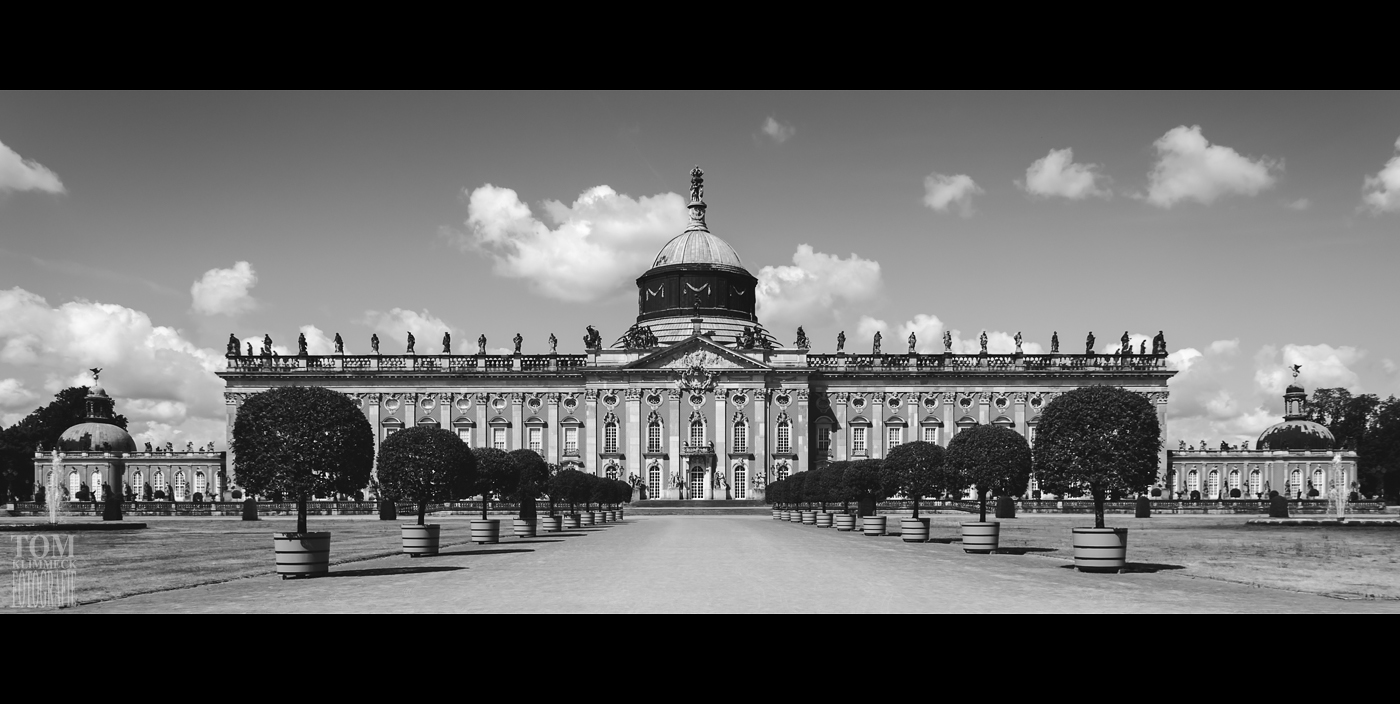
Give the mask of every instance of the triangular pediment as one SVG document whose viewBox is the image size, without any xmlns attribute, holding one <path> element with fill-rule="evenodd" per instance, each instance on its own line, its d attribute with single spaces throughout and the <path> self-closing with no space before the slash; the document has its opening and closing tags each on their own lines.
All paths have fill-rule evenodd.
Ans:
<svg viewBox="0 0 1400 704">
<path fill-rule="evenodd" d="M 699 366 L 711 371 L 720 372 L 727 370 L 770 370 L 771 367 L 722 346 L 703 336 L 692 336 L 625 366 L 624 369 L 638 370 L 643 369 L 667 369 L 684 370 Z"/>
</svg>

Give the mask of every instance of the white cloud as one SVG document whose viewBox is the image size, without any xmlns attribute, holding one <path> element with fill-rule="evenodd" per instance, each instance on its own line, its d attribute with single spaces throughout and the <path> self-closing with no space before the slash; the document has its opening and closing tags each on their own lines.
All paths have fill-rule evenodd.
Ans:
<svg viewBox="0 0 1400 704">
<path fill-rule="evenodd" d="M 0 408 L 12 410 L 21 409 L 32 410 L 31 404 L 38 399 L 38 395 L 26 388 L 23 381 L 13 378 L 0 379 Z"/>
<path fill-rule="evenodd" d="M 571 205 L 547 199 L 542 206 L 553 227 L 536 218 L 513 190 L 488 184 L 469 192 L 467 233 L 444 232 L 460 249 L 485 251 L 494 259 L 494 271 L 501 276 L 523 279 L 534 291 L 548 297 L 571 302 L 591 302 L 630 288 L 638 272 L 646 269 L 662 245 L 682 232 L 689 222 L 683 197 L 672 192 L 634 199 L 603 184 L 583 192 Z"/>
<path fill-rule="evenodd" d="M 1129 337 L 1132 351 L 1136 354 L 1142 349 L 1142 344 L 1144 341 L 1148 344 L 1146 349 L 1151 350 L 1152 341 L 1152 336 L 1139 333 L 1129 333 Z M 1110 340 L 1105 338 L 1098 338 L 1104 341 L 1098 351 L 1103 354 L 1116 354 L 1122 349 L 1121 336 Z"/>
<path fill-rule="evenodd" d="M 1025 181 L 1017 183 L 1029 193 L 1039 196 L 1050 197 L 1056 196 L 1077 200 L 1094 196 L 1108 198 L 1112 192 L 1099 186 L 1100 178 L 1107 182 L 1107 177 L 1097 172 L 1098 164 L 1073 164 L 1073 154 L 1070 148 L 1058 150 L 1052 150 L 1044 157 L 1035 161 L 1027 170 Z"/>
<path fill-rule="evenodd" d="M 415 352 L 422 354 L 435 354 L 441 352 L 441 339 L 444 332 L 451 332 L 455 341 L 454 348 L 460 350 L 462 344 L 468 342 L 462 338 L 460 329 L 452 326 L 424 309 L 421 313 L 396 307 L 386 312 L 367 310 L 359 322 L 369 328 L 380 337 L 382 352 L 398 354 L 407 347 L 407 333 L 412 332 L 415 337 Z M 471 344 L 475 347 L 474 339 Z"/>
<path fill-rule="evenodd" d="M 878 262 L 862 259 L 853 253 L 846 259 L 815 251 L 809 244 L 800 244 L 792 257 L 793 265 L 765 266 L 757 274 L 756 300 L 759 319 L 770 329 L 780 325 L 815 325 L 816 321 L 837 319 L 850 305 L 871 302 L 880 295 L 882 288 L 881 268 Z"/>
<path fill-rule="evenodd" d="M 1298 211 L 1308 210 L 1311 206 L 1311 201 L 1307 198 L 1300 198 L 1293 201 L 1286 203 L 1286 207 Z"/>
<path fill-rule="evenodd" d="M 1308 345 L 1286 344 L 1281 349 L 1271 345 L 1264 346 L 1256 356 L 1255 382 L 1262 390 L 1275 395 L 1282 394 L 1292 381 L 1291 365 L 1302 365 L 1297 383 L 1310 390 L 1320 388 L 1343 387 L 1354 393 L 1361 392 L 1360 377 L 1349 367 L 1361 360 L 1365 355 L 1364 351 L 1352 346 Z"/>
<path fill-rule="evenodd" d="M 1206 205 L 1227 194 L 1254 195 L 1272 186 L 1276 180 L 1275 172 L 1283 169 L 1283 162 L 1266 158 L 1252 160 L 1223 145 L 1211 145 L 1203 135 L 1199 126 L 1179 126 L 1170 130 L 1154 143 L 1158 153 L 1158 160 L 1149 176 L 1150 180 L 1146 201 L 1161 207 L 1169 207 L 1183 200 L 1195 200 Z"/>
<path fill-rule="evenodd" d="M 0 363 L 15 371 L 21 380 L 40 381 L 49 394 L 67 386 L 91 384 L 88 367 L 103 367 L 102 384 L 117 401 L 116 410 L 131 419 L 134 437 L 146 423 L 158 423 L 167 435 L 149 438 L 153 443 L 198 431 L 197 444 L 224 438 L 225 410 L 222 397 L 224 384 L 214 373 L 226 368 L 222 350 L 202 348 L 185 339 L 177 329 L 155 325 L 145 313 L 118 305 L 78 300 L 53 307 L 41 297 L 18 287 L 0 291 Z M 36 396 L 34 406 L 48 402 Z"/>
<path fill-rule="evenodd" d="M 1390 212 L 1400 212 L 1400 154 L 1396 153 L 1375 176 L 1366 176 L 1364 183 L 1363 205 L 1375 213 Z M 1396 151 L 1400 153 L 1400 138 L 1395 143 Z"/>
<path fill-rule="evenodd" d="M 8 146 L 0 142 L 0 191 L 21 191 L 36 190 L 56 194 L 65 193 L 66 189 L 53 171 L 34 161 L 25 159 Z"/>
<path fill-rule="evenodd" d="M 779 122 L 775 117 L 768 116 L 762 128 L 762 132 L 779 144 L 783 143 L 795 135 L 796 131 L 795 127 L 791 125 Z"/>
<path fill-rule="evenodd" d="M 1381 360 L 1382 367 L 1387 374 L 1395 374 L 1400 368 L 1394 361 L 1388 358 L 1386 358 Z"/>
<path fill-rule="evenodd" d="M 966 218 L 972 215 L 972 196 L 985 192 L 969 176 L 962 174 L 950 176 L 932 172 L 924 181 L 925 189 L 924 204 L 937 212 L 947 212 L 955 206 L 962 217 Z"/>
<path fill-rule="evenodd" d="M 217 268 L 208 270 L 199 280 L 193 283 L 190 290 L 193 309 L 197 312 L 210 315 L 234 315 L 253 310 L 257 304 L 249 292 L 259 279 L 248 261 L 238 261 L 232 268 L 222 269 Z"/>
<path fill-rule="evenodd" d="M 856 325 L 856 339 L 861 342 L 851 351 L 864 354 L 873 343 L 873 334 L 878 330 L 882 335 L 882 353 L 904 353 L 908 351 L 908 338 L 911 332 L 916 336 L 915 351 L 922 354 L 944 353 L 943 334 L 946 326 L 936 315 L 918 314 L 911 320 L 904 322 L 893 328 L 886 321 L 863 315 Z M 958 354 L 976 354 L 981 352 L 980 331 L 965 338 L 959 329 L 948 330 L 951 337 L 952 351 Z M 988 331 L 988 353 L 993 354 L 1013 354 L 1016 349 L 1014 332 Z M 1023 337 L 1022 352 L 1026 354 L 1044 354 L 1044 347 L 1038 343 L 1027 340 Z"/>
<path fill-rule="evenodd" d="M 305 336 L 307 341 L 308 354 L 315 355 L 327 355 L 334 353 L 334 345 L 333 338 L 328 336 L 322 331 L 314 325 L 304 325 L 299 328 L 299 332 Z"/>
</svg>

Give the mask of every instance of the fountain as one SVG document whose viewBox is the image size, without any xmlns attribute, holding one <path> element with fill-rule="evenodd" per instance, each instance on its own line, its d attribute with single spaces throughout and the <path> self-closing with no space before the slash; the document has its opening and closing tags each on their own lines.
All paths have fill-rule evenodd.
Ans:
<svg viewBox="0 0 1400 704">
<path fill-rule="evenodd" d="M 1345 511 L 1350 487 L 1348 482 L 1346 469 L 1341 463 L 1341 453 L 1334 453 L 1331 476 L 1328 488 L 1331 493 L 1330 497 L 1335 508 L 1338 521 L 1345 521 Z"/>
<path fill-rule="evenodd" d="M 47 490 L 47 499 L 49 514 L 49 522 L 56 525 L 58 522 L 59 484 L 61 473 L 61 462 L 63 457 L 56 446 L 52 452 L 51 470 Z"/>
</svg>

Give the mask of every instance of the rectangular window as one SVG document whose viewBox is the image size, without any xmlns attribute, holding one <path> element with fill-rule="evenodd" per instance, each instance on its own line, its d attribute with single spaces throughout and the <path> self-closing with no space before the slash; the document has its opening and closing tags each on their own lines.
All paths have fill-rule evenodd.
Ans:
<svg viewBox="0 0 1400 704">
<path fill-rule="evenodd" d="M 893 449 L 902 443 L 902 436 L 903 428 L 895 426 L 887 428 L 887 449 Z"/>
<path fill-rule="evenodd" d="M 777 430 L 776 451 L 779 453 L 791 453 L 791 426 L 785 422 L 778 426 Z"/>
<path fill-rule="evenodd" d="M 458 427 L 457 433 L 462 442 L 470 446 L 472 442 L 471 435 L 471 427 Z"/>
<path fill-rule="evenodd" d="M 922 429 L 922 440 L 927 443 L 936 444 L 938 443 L 938 428 L 935 426 L 924 426 Z"/>
<path fill-rule="evenodd" d="M 694 446 L 698 446 L 703 445 L 705 436 L 703 423 L 699 421 L 696 421 L 692 423 L 690 430 L 690 443 Z"/>
<path fill-rule="evenodd" d="M 818 428 L 818 436 L 817 449 L 821 452 L 829 452 L 831 443 L 831 430 L 828 426 L 823 426 Z"/>
<path fill-rule="evenodd" d="M 616 453 L 618 445 L 618 431 L 616 423 L 608 423 L 605 427 L 604 448 L 604 452 L 609 453 Z"/>
<path fill-rule="evenodd" d="M 1036 438 L 1036 426 L 1027 426 L 1027 439 L 1029 447 L 1034 447 Z"/>
<path fill-rule="evenodd" d="M 493 428 L 493 447 L 497 449 L 506 450 L 506 430 L 503 428 Z"/>
<path fill-rule="evenodd" d="M 747 450 L 746 436 L 747 425 L 743 423 L 736 423 L 734 426 L 733 451 L 737 453 L 744 452 Z"/>
<path fill-rule="evenodd" d="M 391 435 L 395 433 L 399 428 L 394 426 L 386 426 L 385 429 L 385 436 L 386 438 Z"/>
<path fill-rule="evenodd" d="M 538 453 L 542 452 L 542 428 L 536 427 L 528 428 L 528 448 Z"/>
<path fill-rule="evenodd" d="M 868 429 L 864 427 L 854 427 L 852 430 L 852 448 L 853 454 L 860 455 L 866 454 L 867 450 L 867 440 L 866 433 Z"/>
<path fill-rule="evenodd" d="M 660 453 L 662 445 L 662 428 L 660 423 L 654 423 L 649 425 L 648 430 L 648 452 L 655 453 Z"/>
<path fill-rule="evenodd" d="M 565 428 L 564 435 L 564 448 L 566 454 L 576 454 L 578 451 L 578 429 L 575 427 Z"/>
</svg>

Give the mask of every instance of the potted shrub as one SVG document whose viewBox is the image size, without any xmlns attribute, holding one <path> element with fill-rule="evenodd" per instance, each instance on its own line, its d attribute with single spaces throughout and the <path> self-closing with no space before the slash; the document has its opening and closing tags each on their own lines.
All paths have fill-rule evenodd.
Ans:
<svg viewBox="0 0 1400 704">
<path fill-rule="evenodd" d="M 1156 411 L 1145 397 L 1118 387 L 1090 386 L 1065 392 L 1046 405 L 1040 417 L 1036 446 L 1033 451 L 1035 470 L 1047 491 L 1066 496 L 1092 496 L 1096 522 L 1092 528 L 1073 528 L 1075 566 L 1083 571 L 1119 571 L 1126 566 L 1126 529 L 1104 527 L 1104 500 L 1111 492 L 1140 493 L 1156 480 L 1161 442 L 1161 430 Z"/>
<path fill-rule="evenodd" d="M 821 511 L 816 517 L 816 525 L 820 528 L 829 528 L 833 526 L 834 522 L 832 513 L 828 511 L 828 503 L 842 502 L 843 506 L 848 506 L 849 498 L 845 495 L 844 474 L 846 463 L 828 463 L 817 470 L 817 481 L 820 486 L 819 499 Z M 844 510 L 841 515 L 848 515 Z"/>
<path fill-rule="evenodd" d="M 929 537 L 929 522 L 919 516 L 919 502 L 923 497 L 943 495 L 950 490 L 945 464 L 945 451 L 941 446 L 923 441 L 912 441 L 891 449 L 883 463 L 887 484 L 913 503 L 912 517 L 901 519 L 901 537 L 906 542 L 926 542 Z"/>
<path fill-rule="evenodd" d="M 546 493 L 550 476 L 549 465 L 537 452 L 527 449 L 517 449 L 507 454 L 516 465 L 516 486 L 510 497 L 520 504 L 518 517 L 514 519 L 513 526 L 514 535 L 520 538 L 535 537 L 540 522 L 537 512 L 537 499 Z"/>
<path fill-rule="evenodd" d="M 443 501 L 468 492 L 475 483 L 476 459 L 470 448 L 454 433 L 448 430 L 426 426 L 417 426 L 396 432 L 381 442 L 378 461 L 378 482 L 382 501 L 410 501 L 417 507 L 417 523 L 401 525 L 402 550 L 412 557 L 437 554 L 440 546 L 440 524 L 425 524 L 428 503 Z"/>
<path fill-rule="evenodd" d="M 569 513 L 564 516 L 564 528 L 575 529 L 580 528 L 581 520 L 577 510 L 578 498 L 581 492 L 580 485 L 586 481 L 586 475 L 579 471 L 571 469 L 560 469 L 551 479 L 549 485 L 549 494 L 551 501 L 551 505 L 557 500 L 568 504 L 570 508 Z"/>
<path fill-rule="evenodd" d="M 374 462 L 374 433 L 367 419 L 358 407 L 342 393 L 321 387 L 290 386 L 276 388 L 250 396 L 240 408 L 234 424 L 231 448 L 235 454 L 235 475 L 250 494 L 285 495 L 297 504 L 297 522 L 294 532 L 273 533 L 278 573 L 284 576 L 313 576 L 327 573 L 331 534 L 307 530 L 307 502 L 316 494 L 354 491 L 367 485 Z"/>
<path fill-rule="evenodd" d="M 103 488 L 104 508 L 102 516 L 102 521 L 118 521 L 123 520 L 122 509 L 122 497 L 117 491 L 112 491 L 110 486 L 104 483 Z"/>
<path fill-rule="evenodd" d="M 474 449 L 476 464 L 475 492 L 480 495 L 482 517 L 471 521 L 471 540 L 478 544 L 493 544 L 499 542 L 500 530 L 500 520 L 488 518 L 489 504 L 493 498 L 506 496 L 515 491 L 518 484 L 518 467 L 505 450 L 484 447 Z"/>
<path fill-rule="evenodd" d="M 961 523 L 964 552 L 984 554 L 994 552 L 999 544 L 999 522 L 986 520 L 988 493 L 1003 496 L 1017 495 L 1025 492 L 1028 485 L 1032 466 L 1031 451 L 1024 437 L 1012 429 L 998 426 L 974 426 L 959 433 L 950 441 L 946 455 L 952 492 L 957 493 L 967 486 L 975 487 L 979 507 L 979 521 Z"/>
<path fill-rule="evenodd" d="M 805 497 L 807 476 L 807 472 L 798 472 L 789 475 L 787 479 L 786 495 L 788 499 L 790 508 L 787 520 L 800 524 L 802 520 L 803 504 Z"/>
</svg>

